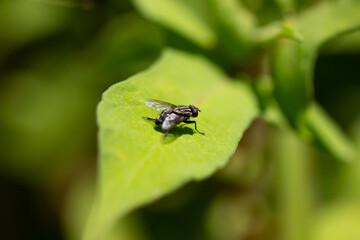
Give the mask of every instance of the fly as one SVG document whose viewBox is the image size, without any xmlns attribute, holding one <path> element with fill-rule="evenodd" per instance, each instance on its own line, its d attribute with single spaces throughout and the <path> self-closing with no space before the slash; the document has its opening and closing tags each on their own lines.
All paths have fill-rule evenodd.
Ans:
<svg viewBox="0 0 360 240">
<path fill-rule="evenodd" d="M 182 105 L 177 106 L 173 104 L 166 102 L 158 100 L 149 100 L 145 102 L 147 106 L 162 112 L 156 119 L 146 118 L 150 120 L 155 120 L 155 125 L 160 125 L 162 129 L 166 132 L 163 138 L 173 129 L 178 125 L 183 122 L 188 124 L 195 123 L 195 130 L 204 136 L 206 134 L 201 132 L 197 129 L 196 121 L 192 121 L 188 120 L 190 117 L 194 118 L 198 116 L 198 112 L 202 112 L 193 105 L 186 106 Z"/>
</svg>

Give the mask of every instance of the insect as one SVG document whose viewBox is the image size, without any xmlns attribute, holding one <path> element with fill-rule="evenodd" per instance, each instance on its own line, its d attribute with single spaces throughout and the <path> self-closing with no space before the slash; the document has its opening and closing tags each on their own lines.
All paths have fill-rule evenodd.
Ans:
<svg viewBox="0 0 360 240">
<path fill-rule="evenodd" d="M 148 106 L 155 109 L 158 111 L 162 111 L 160 115 L 156 119 L 150 118 L 146 118 L 149 120 L 155 120 L 155 125 L 161 125 L 161 128 L 166 132 L 163 138 L 165 138 L 167 134 L 179 124 L 183 122 L 188 124 L 193 123 L 195 124 L 195 130 L 204 136 L 206 134 L 201 132 L 197 129 L 196 121 L 189 121 L 190 116 L 194 118 L 198 116 L 198 112 L 202 112 L 193 105 L 186 106 L 182 105 L 177 106 L 173 104 L 166 102 L 158 100 L 149 100 L 144 103 Z"/>
</svg>

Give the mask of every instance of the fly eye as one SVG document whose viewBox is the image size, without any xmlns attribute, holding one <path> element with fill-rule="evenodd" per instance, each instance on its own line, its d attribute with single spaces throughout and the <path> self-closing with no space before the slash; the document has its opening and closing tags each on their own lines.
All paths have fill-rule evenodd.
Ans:
<svg viewBox="0 0 360 240">
<path fill-rule="evenodd" d="M 198 110 L 200 110 L 193 105 L 189 105 L 189 109 L 190 108 L 192 113 L 192 117 L 197 117 L 198 115 Z"/>
<path fill-rule="evenodd" d="M 193 117 L 197 117 L 198 115 L 198 110 L 199 109 L 195 108 L 193 109 L 192 110 L 193 115 L 192 113 Z"/>
</svg>

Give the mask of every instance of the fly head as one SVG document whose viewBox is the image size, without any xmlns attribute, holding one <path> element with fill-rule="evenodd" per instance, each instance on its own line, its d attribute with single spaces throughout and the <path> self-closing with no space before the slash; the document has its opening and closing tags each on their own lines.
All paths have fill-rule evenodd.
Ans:
<svg viewBox="0 0 360 240">
<path fill-rule="evenodd" d="M 192 117 L 197 117 L 198 116 L 198 112 L 201 112 L 200 109 L 197 108 L 193 105 L 189 105 L 189 109 L 190 108 L 192 113 Z"/>
</svg>

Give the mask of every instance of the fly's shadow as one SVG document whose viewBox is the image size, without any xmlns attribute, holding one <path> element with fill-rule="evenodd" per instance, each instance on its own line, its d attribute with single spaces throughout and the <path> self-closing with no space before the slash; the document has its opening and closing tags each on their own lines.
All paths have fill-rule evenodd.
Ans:
<svg viewBox="0 0 360 240">
<path fill-rule="evenodd" d="M 182 125 L 180 125 L 170 131 L 166 136 L 161 138 L 162 143 L 167 144 L 168 144 L 174 141 L 178 138 L 183 135 L 192 135 L 196 133 L 192 128 Z M 155 130 L 164 134 L 165 134 L 164 130 L 162 130 L 161 126 L 154 126 L 154 130 Z"/>
<path fill-rule="evenodd" d="M 170 131 L 166 136 L 161 138 L 160 141 L 165 144 L 168 144 L 174 141 L 178 138 L 183 135 L 192 135 L 196 133 L 195 130 L 182 124 L 180 125 L 179 125 Z M 153 127 L 155 131 L 162 133 L 164 136 L 166 132 L 160 127 L 162 126 L 156 125 Z M 152 122 L 153 124 L 153 120 L 150 120 L 146 117 L 141 117 L 147 122 Z"/>
</svg>

